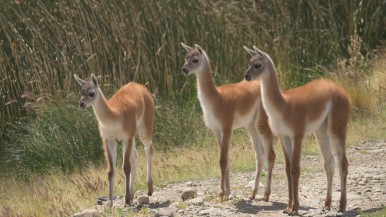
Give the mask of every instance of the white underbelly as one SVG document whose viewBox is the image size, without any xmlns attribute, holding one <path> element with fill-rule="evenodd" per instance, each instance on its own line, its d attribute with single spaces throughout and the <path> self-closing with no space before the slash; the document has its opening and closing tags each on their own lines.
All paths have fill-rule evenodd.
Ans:
<svg viewBox="0 0 386 217">
<path fill-rule="evenodd" d="M 332 103 L 333 102 L 329 101 L 326 106 L 326 107 L 323 112 L 321 116 L 314 120 L 310 122 L 307 122 L 306 125 L 305 131 L 305 135 L 309 135 L 319 129 L 321 125 L 322 125 L 331 109 L 332 105 Z"/>
</svg>

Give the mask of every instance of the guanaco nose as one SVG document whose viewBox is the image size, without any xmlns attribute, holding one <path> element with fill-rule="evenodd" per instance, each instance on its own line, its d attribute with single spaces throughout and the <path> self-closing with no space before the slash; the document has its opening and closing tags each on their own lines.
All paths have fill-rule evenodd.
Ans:
<svg viewBox="0 0 386 217">
<path fill-rule="evenodd" d="M 244 76 L 244 78 L 248 81 L 252 80 L 251 79 L 251 78 L 250 74 L 246 73 Z"/>
<path fill-rule="evenodd" d="M 85 108 L 85 104 L 86 105 L 84 101 L 80 101 L 79 104 L 79 105 L 81 108 Z"/>
<path fill-rule="evenodd" d="M 187 74 L 189 73 L 189 69 L 187 67 L 183 67 L 182 69 L 182 73 L 186 75 Z"/>
</svg>

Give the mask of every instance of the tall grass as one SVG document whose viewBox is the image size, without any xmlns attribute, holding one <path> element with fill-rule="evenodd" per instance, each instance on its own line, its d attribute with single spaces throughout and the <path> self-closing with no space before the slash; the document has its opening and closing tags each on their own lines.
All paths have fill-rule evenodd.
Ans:
<svg viewBox="0 0 386 217">
<path fill-rule="evenodd" d="M 73 97 L 67 99 L 46 105 L 37 113 L 36 118 L 20 121 L 11 125 L 11 129 L 6 132 L 9 138 L 5 143 L 5 150 L 7 155 L 4 158 L 6 162 L 6 166 L 0 167 L 9 170 L 1 175 L 17 174 L 21 178 L 28 179 L 31 174 L 46 174 L 53 169 L 68 173 L 81 170 L 87 167 L 91 164 L 97 166 L 105 162 L 102 147 L 101 140 L 97 128 L 97 122 L 92 109 L 80 109 L 77 102 Z M 204 147 L 211 145 L 215 142 L 211 132 L 204 125 L 202 120 L 201 109 L 198 103 L 189 102 L 182 105 L 159 99 L 156 99 L 157 107 L 155 118 L 155 124 L 153 144 L 154 148 L 158 151 L 169 151 L 173 148 L 180 147 L 180 148 L 192 146 L 199 147 Z M 143 146 L 140 141 L 137 141 L 138 150 Z"/>
<path fill-rule="evenodd" d="M 185 51 L 178 45 L 181 41 L 191 44 L 197 43 L 206 49 L 211 59 L 216 79 L 222 81 L 236 81 L 240 80 L 248 58 L 242 50 L 242 45 L 257 45 L 271 54 L 278 67 L 282 84 L 288 87 L 301 84 L 316 75 L 308 69 L 318 65 L 333 65 L 339 56 L 348 57 L 347 45 L 351 35 L 357 35 L 362 39 L 364 51 L 374 47 L 386 36 L 385 5 L 383 0 L 323 1 L 304 1 L 298 0 L 290 2 L 275 0 L 268 3 L 262 0 L 234 2 L 215 0 L 182 1 L 176 0 L 165 1 L 147 0 L 121 1 L 73 1 L 69 0 L 54 2 L 48 0 L 28 1 L 9 1 L 0 2 L 0 47 L 0 104 L 1 134 L 10 122 L 21 117 L 34 115 L 33 110 L 28 109 L 32 104 L 46 100 L 51 97 L 62 97 L 75 91 L 75 83 L 72 78 L 73 72 L 83 77 L 93 73 L 101 76 L 103 85 L 110 85 L 112 90 L 131 80 L 149 84 L 150 90 L 170 99 L 181 98 L 191 98 L 195 92 L 191 80 L 186 80 L 179 75 Z"/>
</svg>

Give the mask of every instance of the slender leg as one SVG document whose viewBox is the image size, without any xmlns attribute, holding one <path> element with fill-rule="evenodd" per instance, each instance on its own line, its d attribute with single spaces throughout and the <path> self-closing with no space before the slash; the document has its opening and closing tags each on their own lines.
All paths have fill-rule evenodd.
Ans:
<svg viewBox="0 0 386 217">
<path fill-rule="evenodd" d="M 347 197 L 347 189 L 346 189 L 348 170 L 348 162 L 345 151 L 345 135 L 341 135 L 339 139 L 339 136 L 332 136 L 330 137 L 331 141 L 334 145 L 336 154 L 338 159 L 339 175 L 340 173 L 341 183 L 341 192 L 340 203 L 339 212 L 344 212 L 346 211 Z"/>
<path fill-rule="evenodd" d="M 273 141 L 272 137 L 267 138 L 263 135 L 261 135 L 261 138 L 265 151 L 267 163 L 267 180 L 265 188 L 264 199 L 264 201 L 268 202 L 271 193 L 272 173 L 276 156 L 273 146 Z"/>
<path fill-rule="evenodd" d="M 123 168 L 125 175 L 126 192 L 125 197 L 125 204 L 130 205 L 133 197 L 133 195 L 131 195 L 130 187 L 131 171 L 131 157 L 134 151 L 133 144 L 134 138 L 129 138 L 125 146 L 125 148 L 123 148 Z M 133 183 L 132 183 L 133 185 L 135 184 Z"/>
<path fill-rule="evenodd" d="M 264 162 L 264 156 L 265 156 L 264 152 L 264 148 L 260 139 L 260 137 L 254 125 L 250 125 L 252 126 L 247 127 L 248 132 L 250 136 L 255 152 L 256 167 L 255 180 L 251 195 L 248 199 L 252 200 L 254 199 L 258 191 L 259 184 L 259 180 L 263 166 Z"/>
<path fill-rule="evenodd" d="M 214 135 L 215 133 L 216 139 L 216 140 L 220 148 L 221 148 L 222 134 L 222 132 L 220 130 L 216 129 L 214 130 L 213 131 Z"/>
<path fill-rule="evenodd" d="M 332 109 L 329 119 L 328 133 L 330 138 L 330 143 L 332 143 L 335 149 L 336 157 L 337 157 L 340 176 L 341 182 L 341 193 L 339 211 L 342 212 L 346 212 L 347 196 L 347 189 L 346 189 L 348 170 L 348 161 L 346 155 L 346 133 L 349 116 L 351 108 L 349 100 L 345 99 L 337 100 L 331 109 Z"/>
<path fill-rule="evenodd" d="M 284 155 L 285 159 L 286 169 L 285 167 L 286 172 L 288 188 L 288 203 L 287 207 L 284 211 L 284 213 L 290 213 L 292 210 L 293 195 L 292 186 L 291 166 L 292 147 L 291 138 L 287 136 L 281 136 L 280 139 L 283 150 Z"/>
<path fill-rule="evenodd" d="M 108 197 L 110 202 L 111 207 L 113 204 L 113 197 L 115 178 L 115 174 L 116 176 L 115 170 L 116 164 L 117 148 L 117 144 L 115 140 L 113 139 L 103 139 L 103 146 L 105 151 L 105 155 L 107 163 L 108 187 L 109 185 L 109 193 Z"/>
<path fill-rule="evenodd" d="M 267 162 L 267 180 L 265 188 L 264 199 L 265 202 L 269 201 L 269 199 L 271 192 L 272 171 L 273 169 L 276 156 L 275 152 L 273 148 L 273 137 L 271 129 L 269 126 L 268 122 L 268 117 L 263 108 L 262 103 L 260 103 L 260 105 L 258 109 L 257 128 L 262 143 L 265 151 L 265 155 Z"/>
<path fill-rule="evenodd" d="M 230 192 L 229 185 L 229 157 L 229 151 L 230 141 L 232 133 L 232 130 L 224 130 L 222 134 L 221 147 L 220 145 L 221 150 L 220 157 L 221 180 L 219 196 L 220 196 L 221 200 L 230 198 L 229 197 Z"/>
<path fill-rule="evenodd" d="M 135 191 L 134 187 L 136 171 L 137 157 L 137 152 L 136 148 L 135 139 L 133 139 L 132 144 L 132 149 L 130 157 L 131 167 L 130 180 L 129 189 L 131 197 L 130 199 L 133 200 L 134 196 L 134 191 Z M 123 144 L 123 157 L 125 157 L 125 155 L 127 148 L 127 144 L 125 141 Z M 124 171 L 124 164 L 123 164 L 122 167 Z M 125 182 L 127 182 L 126 179 L 126 175 L 125 178 Z"/>
<path fill-rule="evenodd" d="M 324 208 L 324 209 L 329 210 L 330 210 L 331 206 L 332 196 L 332 184 L 334 172 L 334 168 L 335 162 L 332 152 L 329 139 L 327 132 L 327 121 L 325 121 L 321 126 L 315 133 L 324 159 L 324 166 L 327 178 L 327 194 L 325 199 Z"/>
<path fill-rule="evenodd" d="M 153 186 L 152 169 L 152 160 L 153 152 L 152 141 L 150 138 L 149 140 L 143 141 L 142 142 L 144 143 L 146 155 L 147 161 L 147 180 L 148 192 L 148 196 L 151 196 L 153 193 Z"/>
<path fill-rule="evenodd" d="M 294 138 L 294 142 L 292 147 L 291 166 L 292 184 L 293 198 L 292 211 L 288 214 L 292 215 L 296 215 L 298 214 L 299 204 L 299 195 L 298 197 L 299 189 L 299 185 L 300 169 L 301 149 L 302 142 L 303 138 L 303 136 L 297 136 Z"/>
</svg>

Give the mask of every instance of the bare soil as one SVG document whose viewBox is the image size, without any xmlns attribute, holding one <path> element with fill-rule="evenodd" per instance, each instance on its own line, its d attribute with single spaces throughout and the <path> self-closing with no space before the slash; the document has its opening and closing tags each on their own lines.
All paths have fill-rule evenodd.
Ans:
<svg viewBox="0 0 386 217">
<path fill-rule="evenodd" d="M 124 208 L 123 199 L 117 199 L 114 203 L 114 207 L 120 207 L 125 213 L 128 209 L 137 214 L 143 206 L 148 207 L 147 215 L 154 216 L 267 216 L 271 217 L 286 216 L 282 211 L 286 208 L 288 195 L 284 164 L 276 163 L 274 170 L 274 175 L 272 183 L 272 192 L 269 203 L 261 200 L 264 188 L 260 188 L 258 193 L 260 197 L 254 200 L 248 200 L 251 189 L 247 184 L 254 179 L 254 173 L 231 173 L 231 198 L 227 201 L 219 201 L 217 195 L 219 184 L 219 178 L 213 179 L 170 184 L 157 188 L 150 199 L 150 203 L 145 205 L 139 205 L 136 199 L 134 199 L 134 207 Z M 337 212 L 340 194 L 340 182 L 338 169 L 336 165 L 333 183 L 333 197 L 332 208 L 329 212 L 322 209 L 323 204 L 326 193 L 326 178 L 321 155 L 303 156 L 301 164 L 302 168 L 299 191 L 300 203 L 299 215 L 304 216 L 356 216 L 362 213 L 374 212 L 383 209 L 386 203 L 386 140 L 381 141 L 375 141 L 363 142 L 354 147 L 349 147 L 347 151 L 349 163 L 347 212 L 343 214 Z M 197 197 L 192 200 L 182 201 L 181 194 L 187 188 L 193 188 L 197 193 Z M 89 209 L 100 212 L 104 209 L 103 205 Z M 136 198 L 145 193 L 137 191 Z M 260 178 L 264 185 L 265 177 Z M 80 216 L 93 216 L 91 215 L 76 215 Z"/>
</svg>

